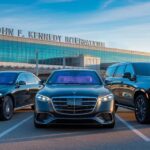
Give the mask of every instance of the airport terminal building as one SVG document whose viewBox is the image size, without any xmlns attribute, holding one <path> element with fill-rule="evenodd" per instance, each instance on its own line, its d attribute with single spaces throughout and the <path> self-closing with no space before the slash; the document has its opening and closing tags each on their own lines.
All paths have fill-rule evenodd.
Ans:
<svg viewBox="0 0 150 150">
<path fill-rule="evenodd" d="M 139 61 L 150 62 L 150 53 L 119 49 L 115 48 L 110 48 L 105 45 L 105 43 L 79 39 L 79 38 L 66 37 L 62 40 L 62 36 L 33 32 L 28 32 L 28 36 L 23 35 L 22 30 L 17 30 L 15 35 L 14 29 L 6 28 L 2 27 L 4 28 L 0 28 L 0 62 L 19 63 L 31 64 L 35 64 L 37 57 L 38 59 L 38 63 L 42 65 L 64 65 L 64 59 L 65 61 L 65 65 L 68 66 L 87 67 L 87 66 L 103 64 L 120 62 L 124 62 L 129 61 L 127 62 Z"/>
</svg>

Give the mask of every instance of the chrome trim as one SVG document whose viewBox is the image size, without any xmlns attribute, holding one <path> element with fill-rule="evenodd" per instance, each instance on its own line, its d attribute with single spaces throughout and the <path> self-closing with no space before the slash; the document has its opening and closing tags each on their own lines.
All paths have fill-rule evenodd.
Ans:
<svg viewBox="0 0 150 150">
<path fill-rule="evenodd" d="M 29 104 L 27 105 L 26 105 L 14 108 L 14 111 L 27 107 L 34 105 L 35 104 Z"/>
<path fill-rule="evenodd" d="M 83 115 L 92 114 L 94 111 L 98 103 L 98 97 L 94 97 L 80 96 L 63 96 L 59 97 L 54 97 L 50 98 L 52 99 L 51 101 L 54 111 L 59 114 L 66 115 L 72 115 L 76 116 L 79 115 Z M 95 107 L 94 105 L 92 110 L 91 108 L 91 111 L 87 113 L 83 113 L 77 114 L 75 112 L 75 100 L 74 103 L 74 113 L 73 114 L 65 113 L 60 112 L 56 110 L 55 105 L 54 107 L 53 99 L 54 99 L 57 98 L 55 99 L 60 98 L 73 98 L 71 99 L 80 98 L 94 98 L 95 100 Z"/>
<path fill-rule="evenodd" d="M 136 110 L 135 109 L 134 107 L 127 106 L 120 104 L 115 104 L 116 106 L 121 107 L 132 110 Z"/>
</svg>

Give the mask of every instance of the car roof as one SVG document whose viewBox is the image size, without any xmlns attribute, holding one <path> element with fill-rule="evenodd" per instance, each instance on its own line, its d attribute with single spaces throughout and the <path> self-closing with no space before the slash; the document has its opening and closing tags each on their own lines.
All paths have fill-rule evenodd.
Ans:
<svg viewBox="0 0 150 150">
<path fill-rule="evenodd" d="M 107 68 L 111 67 L 115 67 L 128 64 L 150 64 L 150 62 L 123 62 L 119 63 L 116 63 L 112 65 L 111 65 Z"/>
<path fill-rule="evenodd" d="M 24 73 L 30 73 L 26 71 L 17 71 L 9 70 L 7 71 L 0 71 L 0 73 L 19 73 L 17 74 Z"/>
<path fill-rule="evenodd" d="M 54 72 L 58 72 L 61 71 L 59 72 L 64 71 L 88 71 L 95 72 L 97 71 L 92 69 L 88 69 L 82 68 L 84 69 L 64 69 L 54 70 Z"/>
</svg>

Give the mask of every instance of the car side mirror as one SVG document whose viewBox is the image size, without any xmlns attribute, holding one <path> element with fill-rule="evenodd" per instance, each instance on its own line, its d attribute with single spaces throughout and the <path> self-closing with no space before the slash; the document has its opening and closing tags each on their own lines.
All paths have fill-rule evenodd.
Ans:
<svg viewBox="0 0 150 150">
<path fill-rule="evenodd" d="M 26 85 L 26 82 L 24 81 L 18 81 L 16 84 L 16 88 L 18 88 L 22 85 Z"/>
<path fill-rule="evenodd" d="M 132 81 L 135 81 L 136 80 L 136 76 L 134 75 L 133 77 L 130 72 L 126 72 L 125 74 L 124 72 L 123 78 L 127 78 Z"/>
<path fill-rule="evenodd" d="M 18 83 L 19 87 L 21 85 L 26 85 L 26 82 L 24 81 L 19 81 Z"/>
<path fill-rule="evenodd" d="M 125 72 L 123 76 L 123 78 L 126 78 L 131 79 L 131 73 L 129 72 Z"/>
<path fill-rule="evenodd" d="M 111 81 L 107 80 L 104 81 L 105 85 L 110 85 L 111 83 Z"/>
<path fill-rule="evenodd" d="M 45 85 L 46 80 L 40 80 L 39 83 L 41 85 Z"/>
</svg>

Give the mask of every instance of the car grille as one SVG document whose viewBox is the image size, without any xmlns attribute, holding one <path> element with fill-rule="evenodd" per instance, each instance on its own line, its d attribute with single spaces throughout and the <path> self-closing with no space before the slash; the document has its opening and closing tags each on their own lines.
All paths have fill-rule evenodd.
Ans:
<svg viewBox="0 0 150 150">
<path fill-rule="evenodd" d="M 87 114 L 92 112 L 96 104 L 97 100 L 96 98 L 80 98 L 76 97 L 74 98 L 70 97 L 72 98 L 53 98 L 52 100 L 55 110 L 60 113 L 67 114 Z"/>
</svg>

